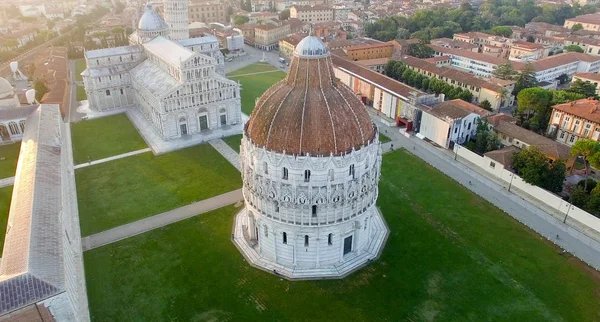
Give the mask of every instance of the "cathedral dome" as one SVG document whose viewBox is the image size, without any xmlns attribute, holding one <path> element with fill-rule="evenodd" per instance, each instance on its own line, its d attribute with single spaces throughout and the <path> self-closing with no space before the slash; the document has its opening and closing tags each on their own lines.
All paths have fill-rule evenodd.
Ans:
<svg viewBox="0 0 600 322">
<path fill-rule="evenodd" d="M 342 155 L 361 148 L 373 142 L 376 130 L 363 104 L 352 91 L 335 77 L 329 51 L 323 42 L 317 37 L 311 35 L 304 38 L 296 47 L 289 69 L 287 77 L 273 86 L 260 97 L 245 129 L 246 135 L 253 143 L 271 151 L 293 155 Z"/>
<path fill-rule="evenodd" d="M 160 31 L 165 30 L 169 28 L 163 19 L 157 12 L 153 10 L 151 2 L 148 2 L 144 13 L 140 19 L 138 23 L 138 30 L 145 31 Z"/>
<path fill-rule="evenodd" d="M 3 98 L 10 96 L 14 96 L 14 91 L 12 85 L 4 78 L 0 77 L 0 99 Z"/>
</svg>

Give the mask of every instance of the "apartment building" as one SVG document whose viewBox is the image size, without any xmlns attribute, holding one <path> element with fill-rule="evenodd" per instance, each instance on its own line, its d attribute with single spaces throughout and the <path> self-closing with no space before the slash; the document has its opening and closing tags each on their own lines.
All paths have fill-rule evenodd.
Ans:
<svg viewBox="0 0 600 322">
<path fill-rule="evenodd" d="M 491 35 L 485 33 L 479 32 L 470 32 L 468 33 L 454 34 L 453 40 L 460 41 L 479 46 L 479 52 L 493 57 L 502 58 L 508 58 L 513 41 L 513 40 L 509 38 L 502 37 Z"/>
<path fill-rule="evenodd" d="M 254 46 L 260 49 L 269 51 L 273 50 L 278 47 L 279 40 L 287 36 L 291 33 L 290 24 L 284 21 L 279 24 L 272 24 L 258 25 L 255 29 Z"/>
<path fill-rule="evenodd" d="M 229 19 L 227 12 L 227 7 L 224 3 L 214 2 L 190 2 L 188 9 L 190 23 L 193 22 L 202 22 L 209 23 L 211 22 L 228 23 Z"/>
<path fill-rule="evenodd" d="M 530 61 L 539 59 L 545 57 L 547 57 L 550 51 L 551 46 L 545 46 L 540 44 L 532 43 L 524 41 L 515 41 L 510 48 L 510 52 L 509 59 L 517 61 Z"/>
<path fill-rule="evenodd" d="M 600 31 L 600 14 L 596 13 L 591 13 L 593 14 L 588 14 L 582 15 L 572 18 L 566 19 L 563 26 L 571 30 L 573 26 L 577 24 L 581 24 L 584 30 L 595 31 Z"/>
<path fill-rule="evenodd" d="M 334 21 L 334 9 L 328 6 L 324 5 L 300 6 L 295 5 L 290 8 L 290 18 L 294 18 L 299 19 L 304 22 L 315 23 L 330 21 Z"/>
<path fill-rule="evenodd" d="M 492 109 L 497 110 L 503 107 L 513 106 L 515 97 L 511 94 L 514 88 L 514 82 L 494 78 L 486 79 L 479 78 L 469 73 L 446 67 L 441 67 L 432 62 L 414 57 L 410 56 L 406 56 L 401 59 L 409 68 L 427 77 L 440 79 L 453 86 L 457 86 L 470 91 L 473 95 L 473 103 L 478 104 L 485 100 L 490 102 Z"/>
<path fill-rule="evenodd" d="M 391 58 L 393 53 L 394 45 L 391 43 L 376 43 L 367 45 L 353 46 L 345 48 L 343 50 L 349 60 L 355 61 L 360 60 L 374 59 L 383 58 Z"/>
<path fill-rule="evenodd" d="M 476 44 L 463 41 L 459 40 L 456 40 L 448 38 L 438 38 L 436 39 L 432 39 L 430 42 L 431 44 L 443 47 L 454 49 L 460 49 L 475 52 L 479 52 L 479 46 Z"/>
<path fill-rule="evenodd" d="M 266 11 L 264 12 L 252 12 L 247 15 L 249 19 L 248 23 L 254 24 L 258 24 L 263 23 L 268 20 L 275 19 L 279 19 L 279 17 L 278 13 Z"/>
<path fill-rule="evenodd" d="M 428 46 L 433 50 L 435 56 L 450 56 L 452 59 L 452 67 L 461 69 L 471 73 L 477 76 L 486 77 L 491 77 L 493 72 L 497 66 L 506 62 L 506 60 L 501 58 L 491 56 L 466 50 L 452 48 L 448 48 L 429 44 Z"/>
<path fill-rule="evenodd" d="M 594 99 L 586 99 L 588 98 L 566 103 L 554 105 L 549 123 L 548 134 L 555 136 L 555 140 L 572 146 L 578 139 L 590 139 L 599 141 L 600 135 L 600 102 Z"/>
</svg>

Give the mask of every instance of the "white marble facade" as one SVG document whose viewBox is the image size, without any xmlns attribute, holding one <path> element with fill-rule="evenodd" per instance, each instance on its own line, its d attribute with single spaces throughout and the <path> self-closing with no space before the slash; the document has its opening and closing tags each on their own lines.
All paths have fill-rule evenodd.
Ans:
<svg viewBox="0 0 600 322">
<path fill-rule="evenodd" d="M 165 22 L 148 4 L 138 26 L 138 30 L 129 38 L 132 45 L 128 46 L 87 51 L 85 55 L 87 68 L 82 74 L 90 108 L 95 111 L 106 112 L 119 109 L 138 108 L 164 140 L 170 140 L 196 134 L 209 133 L 213 130 L 234 125 L 241 124 L 241 105 L 239 84 L 226 78 L 224 74 L 224 58 L 219 49 L 217 37 L 209 36 L 176 41 L 166 38 L 173 35 L 173 30 L 169 33 Z"/>
</svg>

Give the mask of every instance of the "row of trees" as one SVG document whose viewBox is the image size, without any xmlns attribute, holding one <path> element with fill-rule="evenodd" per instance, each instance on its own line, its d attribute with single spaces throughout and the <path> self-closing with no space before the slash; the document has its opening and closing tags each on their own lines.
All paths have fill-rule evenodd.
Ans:
<svg viewBox="0 0 600 322">
<path fill-rule="evenodd" d="M 412 17 L 393 16 L 381 19 L 375 22 L 365 25 L 366 36 L 385 41 L 396 39 L 418 38 L 427 41 L 431 39 L 443 37 L 452 37 L 454 33 L 474 31 L 490 31 L 495 34 L 506 36 L 513 34 L 505 29 L 493 29 L 498 26 L 509 26 L 514 25 L 523 26 L 527 23 L 533 21 L 562 25 L 565 19 L 587 13 L 592 13 L 596 11 L 596 7 L 592 5 L 581 6 L 577 4 L 573 5 L 536 5 L 534 0 L 488 0 L 476 10 L 468 3 L 463 3 L 459 8 L 447 9 L 434 9 L 417 11 Z"/>
<path fill-rule="evenodd" d="M 582 139 L 577 141 L 571 148 L 570 153 L 573 156 L 577 156 L 582 158 L 584 163 L 586 178 L 583 182 L 583 186 L 579 184 L 572 192 L 570 198 L 570 202 L 576 206 L 582 208 L 598 217 L 600 214 L 600 186 L 595 184 L 596 182 L 588 179 L 591 166 L 595 168 L 600 168 L 600 142 L 587 139 Z"/>
<path fill-rule="evenodd" d="M 435 78 L 429 78 L 409 68 L 407 65 L 400 61 L 391 60 L 387 63 L 385 72 L 388 76 L 404 83 L 407 85 L 412 86 L 423 91 L 428 91 L 439 95 L 441 93 L 445 94 L 445 98 L 449 100 L 458 98 L 468 102 L 471 102 L 473 98 L 473 94 L 468 89 L 464 89 L 460 87 L 450 85 L 442 80 Z"/>
</svg>

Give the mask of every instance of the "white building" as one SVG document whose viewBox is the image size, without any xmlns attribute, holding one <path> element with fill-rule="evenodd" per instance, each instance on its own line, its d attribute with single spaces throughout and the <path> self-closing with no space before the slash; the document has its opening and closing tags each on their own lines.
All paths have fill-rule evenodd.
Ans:
<svg viewBox="0 0 600 322">
<path fill-rule="evenodd" d="M 335 77 L 328 50 L 319 38 L 311 35 L 305 38 L 297 45 L 288 76 L 265 92 L 257 102 L 255 110 L 244 128 L 240 154 L 245 208 L 235 217 L 234 242 L 249 262 L 256 267 L 293 279 L 301 279 L 343 277 L 378 257 L 385 243 L 388 231 L 383 218 L 376 206 L 381 163 L 381 152 L 377 129 L 360 101 L 348 87 L 339 83 Z"/>
<path fill-rule="evenodd" d="M 215 129 L 224 128 L 241 123 L 240 85 L 226 78 L 224 74 L 224 59 L 215 36 L 182 39 L 177 42 L 167 39 L 167 35 L 173 36 L 173 31 L 151 7 L 147 6 L 144 14 L 139 21 L 138 29 L 131 37 L 132 46 L 127 46 L 89 51 L 85 53 L 87 68 L 82 74 L 85 87 L 91 109 L 102 112 L 136 106 L 164 140 L 176 139 L 186 135 L 201 134 Z M 174 4 L 166 4 L 166 7 L 179 8 Z"/>
<path fill-rule="evenodd" d="M 455 143 L 462 144 L 468 141 L 474 137 L 476 133 L 477 123 L 480 118 L 492 114 L 490 112 L 470 103 L 464 101 L 460 99 L 456 99 L 441 103 L 430 109 L 424 109 L 421 118 L 420 131 L 418 136 L 426 138 L 445 148 L 452 148 Z"/>
<path fill-rule="evenodd" d="M 188 12 L 189 0 L 164 0 L 164 19 L 171 31 L 171 39 L 176 40 L 186 39 L 189 38 L 189 32 L 188 28 L 189 24 L 189 10 Z"/>
<path fill-rule="evenodd" d="M 0 77 L 0 142 L 5 143 L 9 143 L 21 140 L 25 129 L 25 121 L 27 117 L 37 106 L 22 106 L 11 84 L 4 78 Z"/>
<path fill-rule="evenodd" d="M 227 49 L 231 52 L 239 51 L 243 51 L 244 49 L 244 37 L 240 29 L 233 29 L 238 31 L 238 33 L 236 34 L 230 34 L 232 35 L 226 37 L 227 43 Z"/>
</svg>

